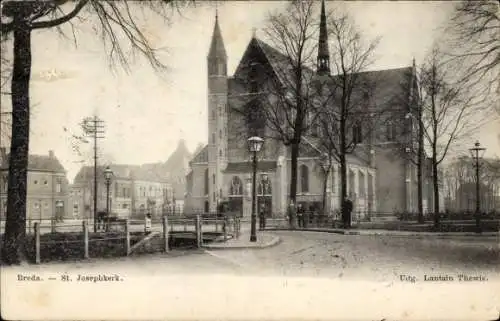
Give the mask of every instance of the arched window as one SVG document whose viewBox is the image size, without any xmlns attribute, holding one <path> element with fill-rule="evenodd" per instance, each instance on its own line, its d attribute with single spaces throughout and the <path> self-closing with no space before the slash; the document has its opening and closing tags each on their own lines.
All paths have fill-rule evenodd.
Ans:
<svg viewBox="0 0 500 321">
<path fill-rule="evenodd" d="M 260 179 L 258 185 L 258 190 L 257 194 L 260 195 L 264 195 L 269 196 L 267 195 L 272 195 L 272 186 L 271 181 L 268 176 L 267 174 L 262 174 L 260 177 Z"/>
<path fill-rule="evenodd" d="M 396 138 L 397 133 L 395 124 L 391 121 L 388 121 L 387 125 L 386 126 L 386 140 L 389 141 L 394 141 Z"/>
<path fill-rule="evenodd" d="M 356 144 L 362 143 L 363 139 L 361 123 L 355 123 L 353 127 L 353 143 Z"/>
<path fill-rule="evenodd" d="M 309 192 L 309 170 L 307 166 L 305 165 L 301 165 L 300 168 L 300 173 L 301 191 L 304 192 L 302 193 Z"/>
<path fill-rule="evenodd" d="M 204 179 L 204 195 L 208 195 L 209 193 L 209 174 L 208 169 L 205 170 Z"/>
<path fill-rule="evenodd" d="M 229 195 L 234 196 L 239 196 L 243 195 L 243 188 L 242 183 L 240 178 L 236 176 L 235 175 L 232 179 L 230 189 L 230 191 Z"/>
</svg>

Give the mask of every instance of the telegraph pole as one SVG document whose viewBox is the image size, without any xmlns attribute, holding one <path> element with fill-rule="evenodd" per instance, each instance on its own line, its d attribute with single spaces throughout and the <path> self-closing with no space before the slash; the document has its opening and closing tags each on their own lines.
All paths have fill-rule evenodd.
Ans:
<svg viewBox="0 0 500 321">
<path fill-rule="evenodd" d="M 97 153 L 98 139 L 104 139 L 104 121 L 100 119 L 97 116 L 85 118 L 82 125 L 84 131 L 86 135 L 94 139 L 94 200 L 93 218 L 94 224 L 94 233 L 97 232 L 97 194 L 98 196 L 97 171 L 98 155 Z"/>
</svg>

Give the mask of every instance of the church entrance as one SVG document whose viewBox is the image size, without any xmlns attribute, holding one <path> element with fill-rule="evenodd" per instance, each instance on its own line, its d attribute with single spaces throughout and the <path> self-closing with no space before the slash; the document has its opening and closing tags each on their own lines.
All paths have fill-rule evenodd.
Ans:
<svg viewBox="0 0 500 321">
<path fill-rule="evenodd" d="M 243 197 L 230 197 L 228 207 L 229 205 L 228 211 L 235 214 L 236 216 L 241 217 L 243 216 Z"/>
<path fill-rule="evenodd" d="M 237 216 L 242 217 L 243 215 L 243 187 L 242 180 L 237 176 L 233 176 L 229 190 L 229 205 L 228 203 L 229 208 L 229 212 L 233 213 Z"/>
<path fill-rule="evenodd" d="M 257 189 L 257 208 L 259 215 L 262 208 L 265 213 L 266 217 L 273 217 L 272 208 L 272 185 L 268 175 L 266 174 L 261 174 L 259 178 Z"/>
</svg>

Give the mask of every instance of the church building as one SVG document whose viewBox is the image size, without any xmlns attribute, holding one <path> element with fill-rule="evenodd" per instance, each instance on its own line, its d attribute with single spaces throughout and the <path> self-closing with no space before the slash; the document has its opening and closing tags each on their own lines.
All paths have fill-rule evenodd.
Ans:
<svg viewBox="0 0 500 321">
<path fill-rule="evenodd" d="M 190 163 L 190 170 L 186 178 L 187 189 L 185 203 L 185 212 L 215 212 L 220 202 L 228 202 L 230 210 L 246 217 L 251 215 L 252 173 L 252 154 L 248 151 L 247 139 L 253 135 L 248 131 L 242 130 L 246 126 L 242 115 L 235 110 L 259 106 L 253 98 L 251 88 L 242 85 L 241 80 L 250 77 L 245 68 L 255 62 L 271 70 L 284 61 L 284 54 L 253 35 L 233 76 L 227 74 L 227 55 L 217 15 L 207 59 L 208 111 L 208 144 L 195 154 Z M 359 140 L 355 151 L 347 155 L 347 192 L 354 204 L 354 215 L 385 216 L 406 211 L 416 212 L 417 204 L 416 166 L 404 155 L 405 146 L 401 146 L 401 135 L 411 135 L 411 131 L 403 130 L 388 121 L 374 131 L 369 139 Z M 267 139 L 258 155 L 257 180 L 257 199 L 259 204 L 263 203 L 271 210 L 269 215 L 278 216 L 285 214 L 289 200 L 291 173 L 291 157 L 290 148 L 277 140 Z M 321 138 L 319 132 L 308 132 L 303 135 L 299 150 L 297 169 L 297 204 L 303 204 L 308 208 L 322 209 L 325 177 L 321 166 L 326 152 L 318 142 Z M 369 103 L 381 109 L 386 108 L 397 111 L 390 117 L 399 117 L 402 121 L 407 121 L 408 105 L 395 103 L 394 96 L 401 94 L 402 83 L 407 75 L 414 73 L 415 65 L 403 68 L 365 72 L 366 76 L 377 80 L 376 92 L 368 97 Z M 340 164 L 334 164 L 327 179 L 326 198 L 326 208 L 330 213 L 340 209 Z M 323 1 L 317 59 L 316 73 L 329 73 L 329 54 Z"/>
</svg>

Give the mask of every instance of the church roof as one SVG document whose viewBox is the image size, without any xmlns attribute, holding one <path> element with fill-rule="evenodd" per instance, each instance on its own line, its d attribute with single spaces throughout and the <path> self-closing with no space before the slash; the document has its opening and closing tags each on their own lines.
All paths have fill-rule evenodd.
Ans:
<svg viewBox="0 0 500 321">
<path fill-rule="evenodd" d="M 227 58 L 227 56 L 221 32 L 218 21 L 218 17 L 217 14 L 215 18 L 216 18 L 210 47 L 208 55 L 208 58 Z"/>
<path fill-rule="evenodd" d="M 226 173 L 247 173 L 252 172 L 253 169 L 251 161 L 247 161 L 245 162 L 233 162 L 229 163 L 224 171 Z M 267 172 L 274 171 L 277 167 L 277 162 L 275 161 L 269 161 L 263 160 L 265 161 L 259 161 L 257 164 L 257 171 L 262 172 Z"/>
</svg>

